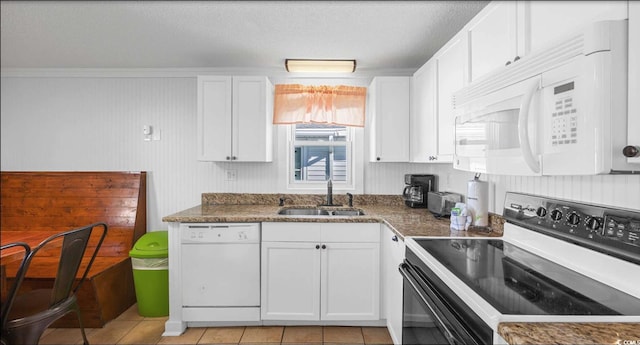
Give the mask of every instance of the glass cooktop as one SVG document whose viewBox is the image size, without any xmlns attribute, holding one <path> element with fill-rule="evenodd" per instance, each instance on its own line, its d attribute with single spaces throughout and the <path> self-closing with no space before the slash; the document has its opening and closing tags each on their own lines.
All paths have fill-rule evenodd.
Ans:
<svg viewBox="0 0 640 345">
<path fill-rule="evenodd" d="M 640 300 L 630 295 L 550 261 L 502 240 L 484 239 L 417 239 L 415 241 L 495 308 L 503 314 L 536 315 L 640 315 Z"/>
</svg>

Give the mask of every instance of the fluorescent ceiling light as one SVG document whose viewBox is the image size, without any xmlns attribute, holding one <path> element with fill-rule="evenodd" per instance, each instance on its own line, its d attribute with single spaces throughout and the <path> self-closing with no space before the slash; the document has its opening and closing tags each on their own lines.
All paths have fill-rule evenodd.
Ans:
<svg viewBox="0 0 640 345">
<path fill-rule="evenodd" d="M 301 59 L 286 59 L 285 64 L 286 70 L 289 72 L 321 73 L 350 73 L 355 72 L 356 64 L 356 60 L 323 60 Z"/>
</svg>

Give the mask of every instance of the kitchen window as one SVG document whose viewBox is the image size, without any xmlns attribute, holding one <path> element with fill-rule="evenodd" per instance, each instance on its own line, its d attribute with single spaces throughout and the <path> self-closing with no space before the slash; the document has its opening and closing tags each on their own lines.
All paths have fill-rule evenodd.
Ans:
<svg viewBox="0 0 640 345">
<path fill-rule="evenodd" d="M 325 188 L 327 180 L 331 180 L 336 188 L 353 189 L 353 129 L 346 126 L 308 123 L 310 124 L 295 124 L 290 126 L 289 145 L 288 145 L 290 157 L 288 167 L 288 179 L 290 188 Z"/>
</svg>

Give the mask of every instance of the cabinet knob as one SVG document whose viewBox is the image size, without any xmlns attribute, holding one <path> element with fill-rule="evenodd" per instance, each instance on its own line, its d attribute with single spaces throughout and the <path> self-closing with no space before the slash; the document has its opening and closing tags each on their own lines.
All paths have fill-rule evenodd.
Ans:
<svg viewBox="0 0 640 345">
<path fill-rule="evenodd" d="M 520 57 L 518 56 L 516 56 L 513 61 L 514 62 L 520 60 Z"/>
<path fill-rule="evenodd" d="M 392 241 L 398 242 L 398 238 L 395 234 L 393 237 L 392 235 Z"/>
<path fill-rule="evenodd" d="M 507 61 L 505 64 L 505 66 L 507 66 L 511 64 L 511 61 Z"/>
<path fill-rule="evenodd" d="M 624 156 L 629 158 L 640 157 L 640 146 L 636 146 L 630 145 L 623 148 L 623 154 Z"/>
<path fill-rule="evenodd" d="M 231 159 L 233 160 L 237 160 L 237 157 L 236 156 L 232 156 Z"/>
<path fill-rule="evenodd" d="M 316 249 L 320 249 L 320 245 L 316 245 L 315 247 Z"/>
<path fill-rule="evenodd" d="M 377 157 L 376 160 L 379 161 L 382 159 L 379 157 Z"/>
<path fill-rule="evenodd" d="M 226 160 L 231 160 L 231 157 L 230 156 L 226 156 Z"/>
<path fill-rule="evenodd" d="M 327 248 L 326 245 L 323 244 L 321 247 L 322 249 L 326 249 Z"/>
</svg>

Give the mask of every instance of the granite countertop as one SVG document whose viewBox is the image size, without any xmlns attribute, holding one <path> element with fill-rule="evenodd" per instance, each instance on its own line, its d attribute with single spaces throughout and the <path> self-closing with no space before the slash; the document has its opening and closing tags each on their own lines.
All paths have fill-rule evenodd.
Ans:
<svg viewBox="0 0 640 345">
<path fill-rule="evenodd" d="M 372 222 L 387 223 L 400 237 L 413 236 L 501 236 L 502 228 L 489 232 L 489 229 L 480 228 L 467 231 L 457 231 L 449 229 L 450 220 L 446 218 L 437 219 L 425 209 L 414 209 L 401 205 L 355 205 L 355 209 L 361 209 L 365 214 L 361 216 L 301 216 L 277 215 L 278 211 L 284 207 L 275 205 L 253 204 L 235 204 L 201 205 L 162 218 L 163 222 L 201 223 L 208 222 L 351 222 L 355 223 L 364 222 Z M 301 207 L 316 207 L 312 205 L 295 205 L 296 208 Z M 283 208 L 295 207 L 290 205 Z"/>
<path fill-rule="evenodd" d="M 579 344 L 600 344 L 623 345 L 640 344 L 640 323 L 563 323 L 541 322 L 534 323 L 530 322 L 506 322 L 498 324 L 498 332 L 510 345 L 541 344 L 564 344 L 568 345 Z"/>
</svg>

